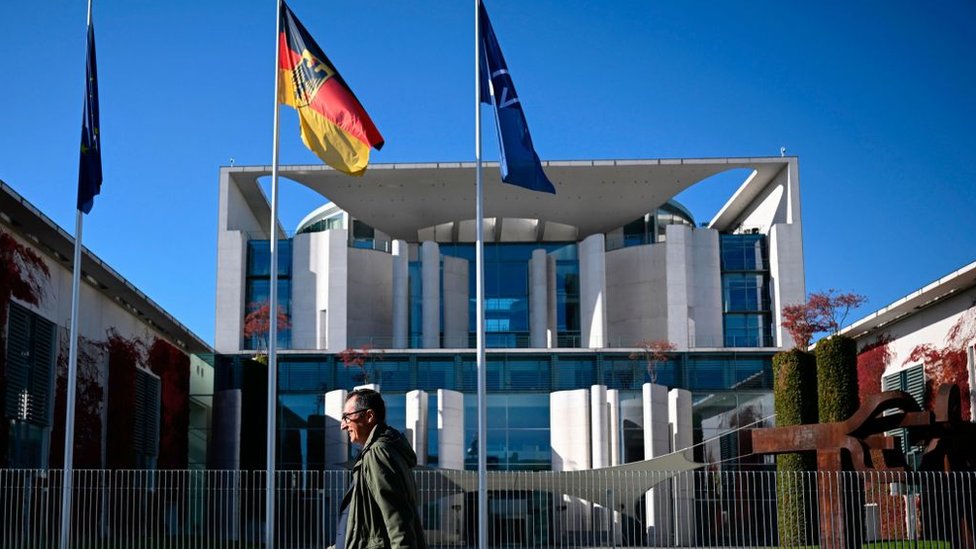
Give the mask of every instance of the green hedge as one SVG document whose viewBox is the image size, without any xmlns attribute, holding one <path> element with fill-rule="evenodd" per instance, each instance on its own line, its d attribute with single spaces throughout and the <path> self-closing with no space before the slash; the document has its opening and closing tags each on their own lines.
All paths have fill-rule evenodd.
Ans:
<svg viewBox="0 0 976 549">
<path fill-rule="evenodd" d="M 813 452 L 784 454 L 776 456 L 777 470 L 777 508 L 779 520 L 778 529 L 780 544 L 784 546 L 808 545 L 814 543 L 816 538 L 816 528 L 810 524 L 810 517 L 815 516 L 815 483 L 812 476 L 806 476 L 801 472 L 816 470 L 816 458 Z M 817 376 L 814 355 L 798 349 L 777 353 L 773 358 L 774 410 L 776 414 L 776 425 L 781 426 L 817 423 Z"/>
<path fill-rule="evenodd" d="M 815 350 L 817 369 L 817 381 L 819 408 L 819 417 L 821 424 L 846 420 L 857 410 L 859 403 L 857 373 L 857 347 L 853 339 L 843 336 L 833 336 L 818 342 Z"/>
</svg>

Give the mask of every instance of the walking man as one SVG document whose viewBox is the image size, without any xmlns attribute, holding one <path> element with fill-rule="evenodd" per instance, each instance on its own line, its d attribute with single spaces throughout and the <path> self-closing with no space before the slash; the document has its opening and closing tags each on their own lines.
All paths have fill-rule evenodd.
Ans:
<svg viewBox="0 0 976 549">
<path fill-rule="evenodd" d="M 402 434 L 386 424 L 386 407 L 380 393 L 369 389 L 357 389 L 349 393 L 343 407 L 340 428 L 348 433 L 350 442 L 363 446 L 353 466 L 351 485 L 342 500 L 335 544 L 329 549 L 426 549 L 424 534 L 418 513 L 416 488 L 411 469 L 417 464 L 416 454 Z"/>
</svg>

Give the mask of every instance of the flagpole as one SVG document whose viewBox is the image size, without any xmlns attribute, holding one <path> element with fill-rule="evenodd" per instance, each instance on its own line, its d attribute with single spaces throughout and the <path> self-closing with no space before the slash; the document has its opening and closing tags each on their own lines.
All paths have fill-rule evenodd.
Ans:
<svg viewBox="0 0 976 549">
<path fill-rule="evenodd" d="M 278 277 L 277 256 L 278 252 L 277 239 L 278 182 L 279 172 L 279 76 L 281 20 L 281 0 L 277 0 L 276 9 L 274 104 L 273 143 L 271 192 L 270 249 L 270 271 L 268 351 L 266 459 L 266 481 L 265 548 L 270 549 L 274 548 L 275 486 L 276 395 L 277 375 L 277 314 L 278 302 L 277 287 Z"/>
<path fill-rule="evenodd" d="M 72 509 L 72 484 L 74 432 L 78 346 L 78 317 L 80 288 L 83 215 L 81 209 L 76 209 L 75 239 L 74 243 L 72 277 L 72 296 L 70 318 L 68 371 L 67 376 L 63 476 L 62 491 L 60 535 L 59 548 L 67 549 L 69 545 Z M 90 28 L 92 16 L 92 0 L 88 0 L 86 28 Z"/>
<path fill-rule="evenodd" d="M 486 366 L 484 340 L 484 266 L 482 165 L 481 114 L 480 99 L 481 87 L 481 68 L 480 0 L 475 0 L 475 57 L 474 61 L 475 75 L 475 143 L 476 169 L 476 312 L 477 389 L 478 425 L 477 429 L 478 471 L 478 549 L 487 549 L 487 483 L 486 460 L 487 435 L 486 430 Z"/>
</svg>

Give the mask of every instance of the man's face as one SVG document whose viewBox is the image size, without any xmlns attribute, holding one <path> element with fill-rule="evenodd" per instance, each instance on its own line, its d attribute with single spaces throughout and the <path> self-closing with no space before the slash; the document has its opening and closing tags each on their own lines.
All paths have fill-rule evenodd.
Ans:
<svg viewBox="0 0 976 549">
<path fill-rule="evenodd" d="M 350 442 L 361 445 L 364 445 L 368 437 L 376 422 L 374 412 L 368 409 L 359 409 L 356 397 L 346 401 L 343 408 L 342 418 L 340 422 L 340 429 L 346 431 L 348 434 Z"/>
</svg>

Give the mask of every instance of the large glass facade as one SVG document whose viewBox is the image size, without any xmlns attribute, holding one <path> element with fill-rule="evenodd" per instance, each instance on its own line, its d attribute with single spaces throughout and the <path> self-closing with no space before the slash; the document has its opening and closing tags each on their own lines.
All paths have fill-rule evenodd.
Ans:
<svg viewBox="0 0 976 549">
<path fill-rule="evenodd" d="M 773 347 L 771 303 L 767 242 L 764 234 L 722 234 L 720 240 L 721 276 L 723 292 L 723 316 L 724 342 L 726 347 Z"/>
<path fill-rule="evenodd" d="M 406 392 L 416 389 L 428 391 L 428 465 L 438 466 L 437 388 L 464 392 L 464 442 L 466 468 L 475 469 L 477 451 L 475 353 L 387 353 L 362 369 L 345 367 L 336 355 L 279 356 L 278 393 L 278 469 L 323 469 L 326 421 L 323 406 L 324 393 L 336 389 L 350 389 L 365 382 L 379 383 L 385 398 L 389 425 L 401 430 L 406 428 Z M 628 462 L 643 456 L 643 434 L 638 422 L 642 385 L 652 379 L 644 360 L 631 359 L 627 353 L 581 351 L 556 353 L 489 352 L 487 357 L 488 427 L 486 446 L 489 468 L 500 470 L 547 470 L 551 467 L 549 393 L 601 384 L 621 392 L 621 457 Z M 771 363 L 771 352 L 738 353 L 676 353 L 667 361 L 656 366 L 654 374 L 659 384 L 692 390 L 695 442 L 702 442 L 744 424 L 770 415 Z M 221 356 L 216 362 L 216 390 L 242 388 L 242 422 L 249 427 L 241 432 L 241 468 L 262 468 L 266 369 L 246 356 Z M 730 450 L 708 446 L 708 451 L 720 456 Z"/>
<path fill-rule="evenodd" d="M 247 245 L 247 265 L 245 286 L 245 316 L 267 305 L 270 299 L 270 240 L 250 240 Z M 278 276 L 277 293 L 278 305 L 283 313 L 290 318 L 291 304 L 291 276 L 292 254 L 291 240 L 279 240 L 277 254 Z M 267 348 L 267 332 L 260 330 L 247 336 L 242 333 L 243 349 L 259 350 Z M 290 348 L 291 330 L 286 328 L 277 332 L 277 344 L 279 348 Z"/>
<path fill-rule="evenodd" d="M 556 262 L 557 331 L 559 347 L 578 347 L 580 338 L 579 284 L 579 268 L 576 243 L 501 243 L 485 245 L 484 249 L 485 289 L 485 345 L 489 348 L 529 348 L 529 263 L 534 249 L 544 249 Z M 421 265 L 419 261 L 410 263 L 410 347 L 421 348 L 422 327 L 422 304 Z M 475 273 L 475 245 L 470 243 L 441 244 L 440 251 L 443 256 L 465 259 L 469 262 L 469 273 Z M 469 279 L 469 347 L 475 346 L 476 328 L 476 277 L 472 275 Z"/>
</svg>

